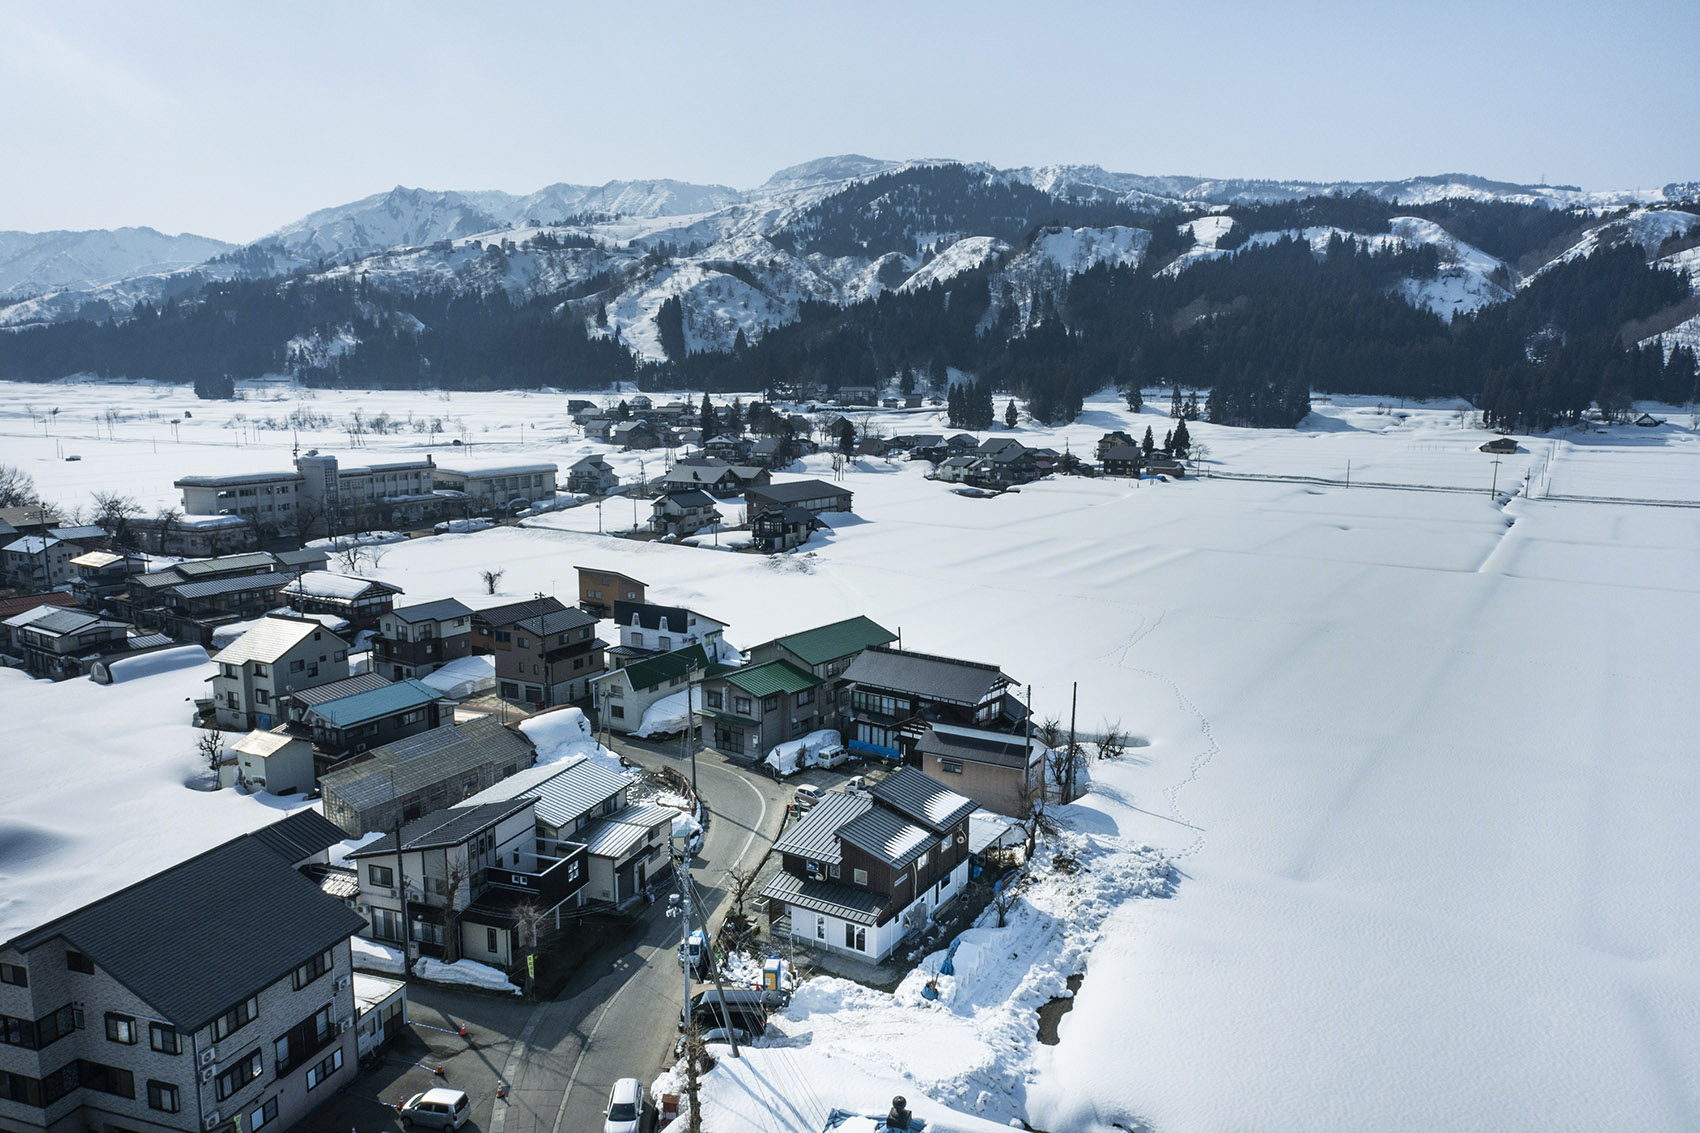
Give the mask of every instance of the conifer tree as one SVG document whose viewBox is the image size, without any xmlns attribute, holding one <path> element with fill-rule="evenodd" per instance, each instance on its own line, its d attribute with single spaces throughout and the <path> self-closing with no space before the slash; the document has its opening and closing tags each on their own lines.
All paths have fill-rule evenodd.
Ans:
<svg viewBox="0 0 1700 1133">
<path fill-rule="evenodd" d="M 1177 425 L 1174 431 L 1171 444 L 1173 453 L 1177 456 L 1183 457 L 1188 454 L 1190 447 L 1190 439 L 1185 417 Z"/>
<path fill-rule="evenodd" d="M 1005 411 L 1004 418 L 1006 428 L 1012 429 L 1016 427 L 1018 420 L 1018 410 L 1016 404 L 1012 398 L 1008 403 Z"/>
<path fill-rule="evenodd" d="M 703 396 L 700 412 L 700 420 L 701 440 L 705 443 L 713 437 L 716 433 L 717 420 L 714 408 L 706 391 Z"/>
<path fill-rule="evenodd" d="M 1148 460 L 1155 449 L 1155 444 L 1153 431 L 1151 426 L 1148 426 L 1145 432 L 1141 446 L 1143 453 Z"/>
<path fill-rule="evenodd" d="M 1178 383 L 1173 388 L 1170 411 L 1171 418 L 1180 418 L 1183 413 L 1183 403 Z"/>
</svg>

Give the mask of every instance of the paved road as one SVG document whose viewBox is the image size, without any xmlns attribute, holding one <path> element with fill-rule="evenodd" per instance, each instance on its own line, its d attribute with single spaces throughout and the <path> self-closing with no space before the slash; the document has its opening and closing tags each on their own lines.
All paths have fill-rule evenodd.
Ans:
<svg viewBox="0 0 1700 1133">
<path fill-rule="evenodd" d="M 599 1130 L 609 1088 L 620 1077 L 635 1076 L 647 1081 L 670 1060 L 684 984 L 676 956 L 680 922 L 665 917 L 666 901 L 661 898 L 622 944 L 596 959 L 553 1002 L 538 1006 L 526 1024 L 504 1070 L 511 1089 L 507 1102 L 494 1102 L 489 1133 L 575 1133 Z M 712 752 L 697 757 L 697 781 L 710 815 L 702 853 L 694 859 L 692 874 L 709 907 L 706 919 L 712 924 L 725 901 L 725 871 L 758 861 L 778 831 L 791 787 L 748 775 Z M 680 759 L 676 745 L 615 740 L 613 749 L 645 766 L 671 765 L 690 775 L 689 759 Z"/>
</svg>

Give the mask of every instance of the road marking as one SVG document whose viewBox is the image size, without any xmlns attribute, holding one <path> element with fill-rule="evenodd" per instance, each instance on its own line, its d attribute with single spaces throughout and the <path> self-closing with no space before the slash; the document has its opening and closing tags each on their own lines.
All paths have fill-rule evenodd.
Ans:
<svg viewBox="0 0 1700 1133">
<path fill-rule="evenodd" d="M 609 1010 L 633 981 L 629 974 L 619 988 L 602 1006 L 595 1022 L 586 1036 L 568 1079 L 552 1127 L 552 1133 L 559 1133 L 568 1101 L 584 1058 Z M 491 1133 L 500 1133 L 494 1129 Z"/>
<path fill-rule="evenodd" d="M 555 1001 L 543 1001 L 536 1006 L 527 1021 L 503 1069 L 501 1081 L 506 1084 L 510 1093 L 514 1087 L 520 1064 L 528 1052 L 530 1041 L 546 1010 Z M 503 1133 L 508 1107 L 511 1103 L 506 1099 L 497 1099 L 489 1125 L 488 1133 Z"/>
</svg>

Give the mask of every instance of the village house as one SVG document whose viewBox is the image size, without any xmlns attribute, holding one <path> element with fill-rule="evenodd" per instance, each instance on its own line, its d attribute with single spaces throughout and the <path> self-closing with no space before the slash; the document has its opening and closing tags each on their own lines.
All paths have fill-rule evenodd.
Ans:
<svg viewBox="0 0 1700 1133">
<path fill-rule="evenodd" d="M 321 550 L 277 553 L 258 552 L 181 562 L 160 570 L 131 575 L 124 595 L 112 598 L 115 610 L 143 629 L 164 633 L 176 639 L 211 647 L 219 629 L 260 617 L 280 606 L 282 589 L 301 572 L 323 566 L 327 556 Z"/>
<path fill-rule="evenodd" d="M 0 548 L 0 583 L 21 590 L 42 591 L 70 583 L 76 574 L 70 562 L 84 551 L 77 544 L 48 535 L 34 534 L 17 537 Z"/>
<path fill-rule="evenodd" d="M 212 658 L 218 669 L 211 679 L 216 718 L 221 728 L 241 730 L 269 729 L 284 718 L 279 699 L 292 692 L 348 677 L 348 642 L 317 620 L 283 615 L 267 616 Z"/>
<path fill-rule="evenodd" d="M 220 766 L 220 786 L 262 790 L 277 795 L 309 792 L 318 780 L 313 742 L 303 736 L 292 734 L 280 726 L 266 731 L 252 731 L 229 746 L 227 760 Z"/>
<path fill-rule="evenodd" d="M 146 557 L 138 553 L 125 551 L 89 550 L 69 561 L 74 573 L 71 582 L 73 592 L 86 603 L 99 603 L 125 593 L 131 577 L 145 571 Z"/>
<path fill-rule="evenodd" d="M 518 621 L 543 614 L 558 612 L 567 608 L 557 598 L 539 595 L 535 598 L 497 605 L 474 611 L 472 618 L 473 653 L 488 655 L 512 647 L 513 627 Z"/>
<path fill-rule="evenodd" d="M 665 653 L 628 661 L 625 665 L 592 678 L 591 687 L 597 722 L 618 733 L 627 734 L 639 728 L 649 707 L 666 696 L 685 691 L 689 683 L 724 671 L 724 667 L 714 663 L 701 645 L 693 644 Z M 693 707 L 702 703 L 702 693 L 696 692 Z"/>
<path fill-rule="evenodd" d="M 700 490 L 670 491 L 657 498 L 652 505 L 651 527 L 658 534 L 681 539 L 717 522 L 721 519 L 714 497 Z"/>
<path fill-rule="evenodd" d="M 822 526 L 821 521 L 806 507 L 792 505 L 781 507 L 763 507 L 756 510 L 749 519 L 753 545 L 756 550 L 766 553 L 777 553 L 793 549 L 806 543 L 813 531 Z"/>
<path fill-rule="evenodd" d="M 1104 434 L 1097 443 L 1095 453 L 1095 459 L 1101 463 L 1105 460 L 1111 449 L 1122 446 L 1131 447 L 1137 447 L 1137 441 L 1125 431 L 1115 430 Z"/>
<path fill-rule="evenodd" d="M 737 669 L 702 681 L 702 701 L 694 713 L 710 723 L 713 748 L 721 752 L 759 762 L 775 744 L 805 736 L 823 726 L 823 712 L 831 709 L 820 694 L 825 681 L 787 661 L 779 660 Z"/>
<path fill-rule="evenodd" d="M 746 504 L 752 516 L 759 508 L 803 507 L 817 517 L 826 512 L 848 512 L 852 510 L 853 493 L 847 489 L 815 479 L 782 483 L 771 483 L 765 486 L 748 488 L 745 492 Z"/>
<path fill-rule="evenodd" d="M 25 670 L 38 678 L 61 680 L 83 675 L 93 663 L 110 654 L 127 652 L 129 625 L 125 622 L 109 619 L 81 610 L 43 605 L 7 620 L 14 651 L 22 655 Z"/>
<path fill-rule="evenodd" d="M 782 659 L 823 681 L 822 691 L 824 726 L 842 730 L 848 708 L 848 686 L 843 683 L 843 674 L 853 660 L 867 647 L 895 642 L 898 636 L 863 615 L 781 637 L 755 646 L 748 653 L 749 665 L 760 665 Z"/>
<path fill-rule="evenodd" d="M 729 464 L 712 457 L 676 462 L 662 477 L 662 489 L 669 492 L 699 489 L 717 497 L 727 497 L 737 494 L 740 488 L 737 478 L 732 472 Z"/>
<path fill-rule="evenodd" d="M 303 811 L 241 836 L 0 943 L 0 1126 L 23 1133 L 129 1129 L 181 1133 L 249 1133 L 262 1127 L 289 1128 L 354 1080 L 356 1068 L 350 937 L 364 928 L 361 918 L 302 874 L 300 866 L 323 856 L 343 835 L 316 813 Z"/>
<path fill-rule="evenodd" d="M 851 750 L 911 764 L 918 762 L 912 750 L 928 722 L 936 722 L 1010 733 L 1026 729 L 1029 714 L 1025 706 L 1008 691 L 1014 682 L 998 666 L 880 646 L 865 648 L 845 670 L 843 679 L 850 687 L 847 745 Z"/>
<path fill-rule="evenodd" d="M 909 751 L 912 759 L 923 773 L 974 800 L 980 807 L 1015 818 L 1025 818 L 1042 789 L 1047 749 L 1028 735 L 1026 729 L 1013 733 L 941 723 L 928 723 Z"/>
<path fill-rule="evenodd" d="M 594 636 L 598 619 L 581 610 L 565 608 L 515 620 L 505 642 L 498 639 L 495 650 L 495 672 L 500 696 L 542 707 L 571 704 L 589 697 L 589 678 L 603 671 L 605 643 Z"/>
<path fill-rule="evenodd" d="M 535 763 L 535 749 L 523 733 L 489 716 L 460 724 L 444 723 L 437 728 L 373 749 L 326 773 L 321 779 L 324 815 L 354 838 L 375 830 L 393 831 L 396 826 L 454 804 Z"/>
<path fill-rule="evenodd" d="M 619 479 L 617 474 L 602 455 L 594 454 L 582 458 L 568 467 L 567 491 L 587 495 L 605 495 L 618 485 Z"/>
<path fill-rule="evenodd" d="M 886 959 L 906 937 L 924 930 L 940 909 L 965 889 L 969 872 L 968 825 L 975 802 L 912 768 L 902 768 L 859 793 L 829 792 L 774 845 L 783 867 L 766 882 L 759 895 L 766 900 L 770 930 L 822 950 L 851 955 L 877 963 Z"/>
<path fill-rule="evenodd" d="M 533 799 L 516 798 L 438 810 L 407 822 L 347 855 L 359 881 L 358 912 L 368 920 L 370 937 L 403 948 L 409 957 L 426 956 L 452 962 L 464 958 L 506 969 L 522 957 L 516 908 L 533 903 L 548 915 L 575 898 L 588 879 L 584 847 L 564 844 L 547 853 L 538 844 Z"/>
<path fill-rule="evenodd" d="M 403 593 L 401 588 L 387 583 L 320 570 L 305 571 L 289 582 L 281 592 L 282 600 L 294 611 L 309 614 L 330 614 L 345 620 L 355 629 L 375 629 L 382 616 L 393 609 L 395 597 Z"/>
<path fill-rule="evenodd" d="M 1113 476 L 1136 477 L 1140 475 L 1145 463 L 1145 458 L 1142 449 L 1134 445 L 1115 445 L 1100 451 L 1099 458 L 1104 474 Z"/>
<path fill-rule="evenodd" d="M 51 591 L 39 594 L 23 594 L 0 597 L 0 650 L 16 656 L 22 656 L 17 650 L 11 620 L 34 611 L 64 608 L 71 609 L 79 608 L 82 604 L 77 594 L 60 591 Z"/>
<path fill-rule="evenodd" d="M 616 601 L 645 602 L 646 584 L 618 572 L 577 566 L 578 592 L 578 608 L 600 617 L 609 616 Z"/>
<path fill-rule="evenodd" d="M 377 746 L 438 727 L 443 718 L 438 692 L 414 678 L 391 683 L 370 672 L 334 682 L 292 692 L 281 697 L 289 733 L 311 737 L 321 768 Z"/>
<path fill-rule="evenodd" d="M 472 624 L 473 611 L 458 600 L 451 598 L 392 609 L 379 616 L 377 636 L 372 641 L 372 668 L 397 680 L 427 676 L 449 662 L 472 654 Z"/>
<path fill-rule="evenodd" d="M 642 602 L 615 600 L 613 618 L 620 632 L 620 644 L 608 651 L 611 662 L 617 666 L 642 658 L 671 651 L 687 644 L 702 645 L 711 657 L 719 657 L 724 647 L 723 632 L 727 624 L 682 607 L 654 605 Z"/>
</svg>

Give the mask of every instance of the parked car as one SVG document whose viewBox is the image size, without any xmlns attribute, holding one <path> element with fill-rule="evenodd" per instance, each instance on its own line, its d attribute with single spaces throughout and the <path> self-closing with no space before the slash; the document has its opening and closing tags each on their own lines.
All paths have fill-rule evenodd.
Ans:
<svg viewBox="0 0 1700 1133">
<path fill-rule="evenodd" d="M 854 794 L 868 792 L 869 786 L 866 777 L 862 775 L 856 775 L 850 777 L 843 785 L 843 790 L 847 793 Z"/>
<path fill-rule="evenodd" d="M 851 761 L 852 756 L 842 744 L 835 744 L 822 749 L 816 753 L 817 766 L 830 769 L 835 768 Z"/>
<path fill-rule="evenodd" d="M 636 1078 L 622 1078 L 614 1083 L 605 1112 L 604 1133 L 639 1133 L 644 1115 L 645 1099 L 642 1083 Z"/>
<path fill-rule="evenodd" d="M 413 1096 L 399 1106 L 399 1116 L 404 1127 L 418 1126 L 454 1130 L 465 1124 L 470 1114 L 470 1102 L 467 1094 L 459 1090 L 444 1088 L 435 1088 Z"/>
<path fill-rule="evenodd" d="M 809 810 L 819 802 L 825 793 L 819 787 L 811 784 L 804 784 L 797 787 L 794 794 L 794 804 L 802 811 Z"/>
</svg>

